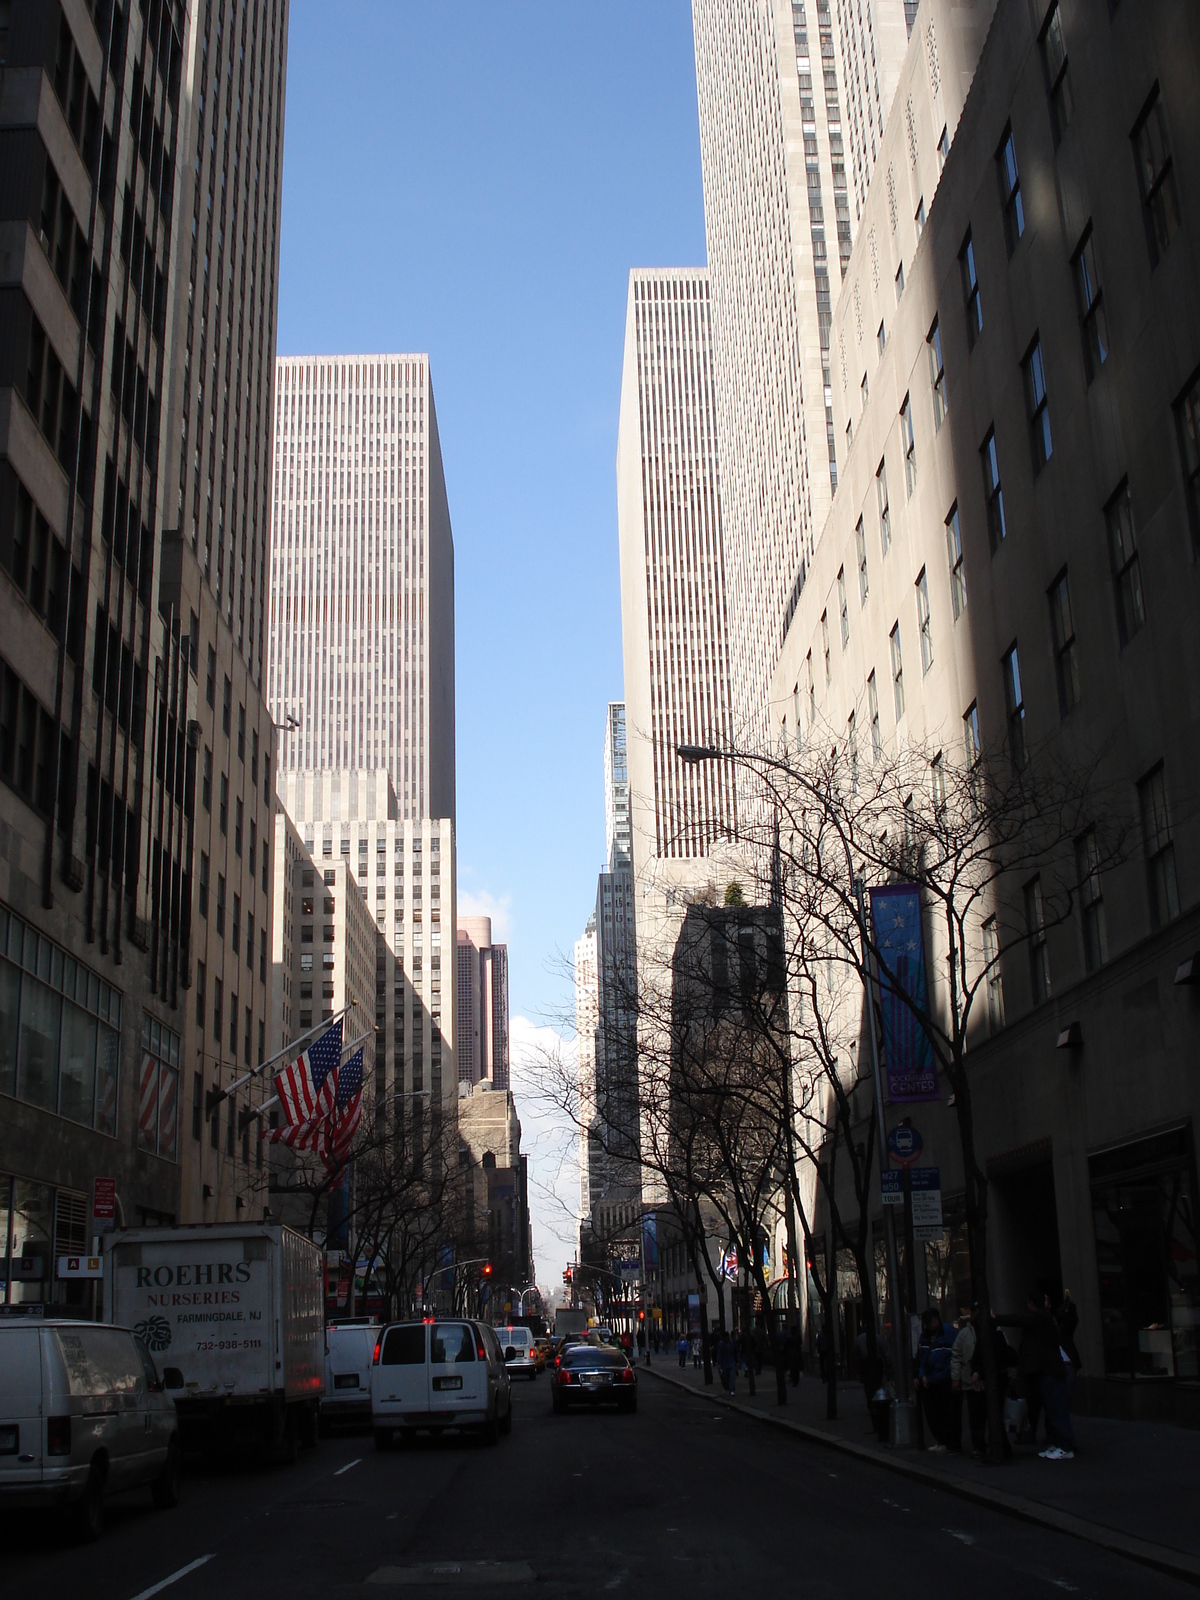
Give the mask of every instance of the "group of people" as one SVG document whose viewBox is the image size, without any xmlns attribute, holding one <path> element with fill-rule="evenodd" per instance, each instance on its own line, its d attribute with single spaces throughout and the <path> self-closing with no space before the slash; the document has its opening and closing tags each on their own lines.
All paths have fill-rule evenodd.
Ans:
<svg viewBox="0 0 1200 1600">
<path fill-rule="evenodd" d="M 1072 1460 L 1077 1446 L 1069 1410 L 1076 1373 L 1081 1365 L 1075 1339 L 1079 1316 L 1068 1290 L 1057 1308 L 1039 1287 L 1030 1290 L 1026 1312 L 999 1316 L 993 1312 L 986 1337 L 991 1340 L 1007 1403 L 1024 1401 L 1024 1421 L 1036 1444 L 1039 1420 L 1045 1418 L 1045 1444 L 1038 1454 L 1048 1461 Z M 916 1389 L 933 1451 L 961 1450 L 963 1401 L 965 1397 L 972 1452 L 979 1458 L 986 1452 L 988 1419 L 984 1379 L 985 1342 L 978 1304 L 954 1326 L 946 1324 L 936 1307 L 925 1311 L 916 1359 Z M 1019 1349 L 1014 1351 L 1003 1331 L 1006 1326 L 1022 1330 Z M 1005 1431 L 1003 1445 L 1005 1454 L 1011 1454 L 1011 1444 Z"/>
</svg>

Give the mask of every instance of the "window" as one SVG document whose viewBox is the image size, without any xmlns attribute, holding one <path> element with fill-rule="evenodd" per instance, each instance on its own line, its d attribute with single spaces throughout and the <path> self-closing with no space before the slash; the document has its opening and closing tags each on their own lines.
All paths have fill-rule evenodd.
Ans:
<svg viewBox="0 0 1200 1600">
<path fill-rule="evenodd" d="M 206 994 L 205 990 L 206 968 L 204 961 L 198 961 L 196 969 L 195 998 L 195 1012 L 197 1026 L 202 1032 L 206 1013 Z"/>
<path fill-rule="evenodd" d="M 1188 508 L 1192 531 L 1194 552 L 1200 557 L 1200 372 L 1194 377 L 1177 406 L 1177 418 Z"/>
<path fill-rule="evenodd" d="M 886 555 L 891 543 L 890 516 L 885 460 L 881 459 L 876 474 L 877 497 L 882 554 Z"/>
<path fill-rule="evenodd" d="M 916 472 L 915 453 L 915 442 L 910 395 L 906 394 L 902 403 L 899 416 L 901 441 L 904 460 L 906 488 L 906 497 L 910 499 L 915 489 Z"/>
<path fill-rule="evenodd" d="M 797 752 L 801 751 L 803 747 L 802 727 L 801 699 L 799 681 L 794 684 L 793 693 L 793 709 L 795 740 Z M 401 891 L 399 882 L 397 882 L 397 899 L 398 901 Z M 401 915 L 399 905 L 397 905 L 397 917 Z"/>
<path fill-rule="evenodd" d="M 1004 217 L 1006 243 L 1010 258 L 1017 243 L 1023 235 L 1025 223 L 1013 134 L 1010 125 L 1005 130 L 997 155 L 997 160 Z"/>
<path fill-rule="evenodd" d="M 236 891 L 233 896 L 231 927 L 231 950 L 236 957 L 240 951 L 241 897 Z"/>
<path fill-rule="evenodd" d="M 897 621 L 890 633 L 890 647 L 891 667 L 893 680 L 895 717 L 898 725 L 904 714 L 905 705 L 902 658 L 899 625 Z"/>
<path fill-rule="evenodd" d="M 982 924 L 989 1029 L 992 1034 L 999 1032 L 1004 1027 L 1004 1003 L 997 922 L 993 915 Z"/>
<path fill-rule="evenodd" d="M 864 606 L 869 590 L 867 559 L 863 521 L 860 516 L 856 526 L 856 549 L 858 565 L 860 596 L 860 603 Z M 1200 494 L 1200 465 L 1197 467 L 1197 490 Z M 1200 512 L 1200 500 L 1198 500 L 1197 512 Z"/>
<path fill-rule="evenodd" d="M 1048 999 L 1050 992 L 1050 982 L 1043 899 L 1040 878 L 1036 876 L 1024 886 L 1024 904 L 1030 968 L 1031 994 L 1034 1006 Z"/>
<path fill-rule="evenodd" d="M 212 751 L 206 746 L 203 753 L 202 774 L 202 802 L 205 809 L 211 812 L 212 786 Z"/>
<path fill-rule="evenodd" d="M 875 670 L 871 671 L 867 681 L 871 742 L 873 760 L 878 760 L 882 752 L 882 746 L 878 694 Z"/>
<path fill-rule="evenodd" d="M 914 218 L 917 241 L 919 241 L 923 233 L 926 219 L 925 206 L 923 197 L 919 199 Z"/>
<path fill-rule="evenodd" d="M 831 683 L 831 653 L 830 634 L 827 611 L 822 613 L 820 621 L 821 625 L 822 644 L 826 687 Z"/>
<path fill-rule="evenodd" d="M 1128 483 L 1123 481 L 1105 509 L 1105 516 L 1116 601 L 1119 632 L 1122 646 L 1126 645 L 1140 629 L 1146 619 L 1138 553 Z"/>
<path fill-rule="evenodd" d="M 938 320 L 935 318 L 927 338 L 931 387 L 932 389 L 935 430 L 939 429 L 947 414 L 946 385 L 942 347 Z"/>
<path fill-rule="evenodd" d="M 238 994 L 234 991 L 231 995 L 231 1001 L 229 1017 L 229 1052 L 236 1062 L 237 1050 L 237 1032 Z"/>
<path fill-rule="evenodd" d="M 937 143 L 937 151 L 939 167 L 939 173 L 944 166 L 949 154 L 949 147 L 948 126 L 944 125 Z"/>
<path fill-rule="evenodd" d="M 1049 598 L 1060 708 L 1062 716 L 1066 717 L 1081 698 L 1078 659 L 1067 570 L 1063 569 L 1049 590 Z"/>
<path fill-rule="evenodd" d="M 993 428 L 988 433 L 981 448 L 981 454 L 990 547 L 994 554 L 1006 536 L 1002 489 L 998 463 L 998 456 Z"/>
<path fill-rule="evenodd" d="M 214 979 L 213 1029 L 213 1039 L 219 1046 L 222 1036 L 223 990 L 222 979 Z"/>
<path fill-rule="evenodd" d="M 940 751 L 931 759 L 931 788 L 935 815 L 940 819 L 945 815 L 947 795 L 945 768 L 943 755 Z"/>
<path fill-rule="evenodd" d="M 143 1018 L 139 1095 L 138 1146 L 169 1160 L 176 1160 L 178 1155 L 179 1081 L 179 1037 L 146 1014 Z"/>
<path fill-rule="evenodd" d="M 980 293 L 971 234 L 968 232 L 959 256 L 967 324 L 968 346 L 972 350 L 983 327 Z"/>
<path fill-rule="evenodd" d="M 1180 216 L 1173 164 L 1163 103 L 1157 82 L 1132 134 L 1132 138 L 1151 262 L 1155 266 L 1179 226 Z"/>
<path fill-rule="evenodd" d="M 208 649 L 206 683 L 206 702 L 211 707 L 215 706 L 216 656 L 215 649 L 210 645 Z"/>
<path fill-rule="evenodd" d="M 1002 665 L 1010 754 L 1015 770 L 1020 770 L 1025 764 L 1026 752 L 1024 722 L 1025 716 L 1017 643 L 1013 643 L 1002 659 Z"/>
<path fill-rule="evenodd" d="M 199 868 L 198 899 L 198 905 L 201 916 L 207 918 L 208 910 L 209 868 L 209 858 L 206 852 L 201 852 Z"/>
<path fill-rule="evenodd" d="M 1029 421 L 1034 473 L 1038 473 L 1052 456 L 1052 444 L 1043 359 L 1039 340 L 1036 336 L 1023 362 L 1024 383 Z"/>
<path fill-rule="evenodd" d="M 849 715 L 847 723 L 847 741 L 852 789 L 857 793 L 859 777 L 859 768 L 856 732 L 856 714 L 852 711 Z"/>
<path fill-rule="evenodd" d="M 956 623 L 967 606 L 961 535 L 957 502 L 955 502 L 946 520 L 946 534 L 953 618 Z"/>
<path fill-rule="evenodd" d="M 901 261 L 897 268 L 895 275 L 895 290 L 897 303 L 901 301 L 905 286 L 905 278 L 903 262 Z"/>
<path fill-rule="evenodd" d="M 837 577 L 837 589 L 840 624 L 841 640 L 843 651 L 848 647 L 849 637 L 848 606 L 845 581 L 844 568 L 840 568 Z"/>
<path fill-rule="evenodd" d="M 886 334 L 885 323 L 882 318 L 877 330 L 877 355 L 882 356 L 886 346 Z"/>
<path fill-rule="evenodd" d="M 193 1075 L 193 1088 L 191 1116 L 192 1120 L 191 1128 L 193 1140 L 199 1142 L 202 1136 L 203 1116 L 203 1080 L 201 1074 L 197 1073 Z"/>
<path fill-rule="evenodd" d="M 917 607 L 923 676 L 930 670 L 933 660 L 930 609 L 926 569 L 922 569 L 916 581 Z"/>
<path fill-rule="evenodd" d="M 222 720 L 223 730 L 227 737 L 230 735 L 231 729 L 232 687 L 230 678 L 225 675 L 224 682 Z"/>
<path fill-rule="evenodd" d="M 860 387 L 861 410 L 865 413 L 869 402 L 869 383 L 868 376 L 864 373 Z"/>
<path fill-rule="evenodd" d="M 1079 307 L 1086 375 L 1089 384 L 1108 357 L 1109 342 L 1102 293 L 1096 265 L 1092 227 L 1090 222 L 1072 260 L 1072 264 Z"/>
<path fill-rule="evenodd" d="M 1106 939 L 1102 890 L 1099 866 L 1099 848 L 1094 829 L 1090 829 L 1075 841 L 1076 867 L 1085 967 L 1088 972 L 1095 971 L 1104 961 L 1106 954 Z"/>
<path fill-rule="evenodd" d="M 227 834 L 229 785 L 227 775 L 221 774 L 220 779 L 219 792 L 220 796 L 219 805 L 219 826 L 222 834 Z"/>
<path fill-rule="evenodd" d="M 1055 0 L 1043 26 L 1040 43 L 1050 105 L 1052 130 L 1055 147 L 1059 144 L 1072 115 L 1073 103 L 1066 50 L 1059 7 Z"/>
<path fill-rule="evenodd" d="M 218 874 L 218 879 L 216 899 L 216 927 L 218 935 L 223 938 L 225 930 L 226 881 L 224 874 Z"/>
<path fill-rule="evenodd" d="M 812 654 L 810 649 L 806 657 L 807 677 L 808 718 L 810 727 L 815 720 L 816 711 L 815 700 L 815 687 L 812 664 Z M 414 891 L 414 900 L 419 899 L 419 895 Z"/>
<path fill-rule="evenodd" d="M 1174 853 L 1167 804 L 1163 767 L 1161 762 L 1138 786 L 1152 926 L 1156 930 L 1177 916 L 1179 909 Z"/>
<path fill-rule="evenodd" d="M 973 767 L 977 765 L 981 759 L 982 754 L 981 737 L 977 703 L 973 701 L 963 718 L 968 763 Z"/>
</svg>

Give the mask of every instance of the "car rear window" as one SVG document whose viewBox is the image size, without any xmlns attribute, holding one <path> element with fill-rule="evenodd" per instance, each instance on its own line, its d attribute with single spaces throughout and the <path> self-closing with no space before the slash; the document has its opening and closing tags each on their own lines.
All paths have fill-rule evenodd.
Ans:
<svg viewBox="0 0 1200 1600">
<path fill-rule="evenodd" d="M 431 1364 L 441 1364 L 473 1362 L 476 1358 L 475 1343 L 472 1331 L 466 1324 L 451 1323 L 447 1324 L 434 1324 L 431 1331 Z"/>
<path fill-rule="evenodd" d="M 402 1365 L 425 1364 L 425 1324 L 409 1324 L 390 1329 L 385 1340 L 381 1358 L 381 1365 Z"/>
<path fill-rule="evenodd" d="M 624 1355 L 619 1351 L 606 1347 L 581 1345 L 570 1347 L 563 1355 L 562 1364 L 568 1366 L 585 1366 L 591 1369 L 599 1367 L 623 1367 L 626 1363 Z"/>
</svg>

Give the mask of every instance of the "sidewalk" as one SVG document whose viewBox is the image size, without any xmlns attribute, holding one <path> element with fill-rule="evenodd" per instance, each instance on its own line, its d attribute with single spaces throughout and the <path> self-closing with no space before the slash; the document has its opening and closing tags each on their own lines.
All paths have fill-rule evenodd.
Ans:
<svg viewBox="0 0 1200 1600">
<path fill-rule="evenodd" d="M 1164 1424 L 1073 1417 L 1079 1447 L 1074 1462 L 1052 1463 L 1041 1460 L 1033 1447 L 1021 1447 L 1013 1461 L 994 1468 L 965 1455 L 898 1450 L 880 1444 L 869 1422 L 861 1384 L 838 1383 L 838 1420 L 826 1420 L 826 1386 L 806 1375 L 795 1390 L 788 1384 L 788 1404 L 777 1404 L 775 1370 L 766 1368 L 756 1379 L 757 1394 L 751 1398 L 745 1374 L 740 1372 L 734 1401 L 723 1395 L 716 1372 L 711 1389 L 703 1385 L 703 1369 L 679 1368 L 675 1359 L 665 1355 L 654 1358 L 649 1375 L 692 1393 L 707 1402 L 728 1407 L 930 1485 L 1088 1541 L 1200 1585 L 1200 1522 L 1194 1514 L 1195 1488 L 1200 1479 L 1200 1433 Z"/>
</svg>

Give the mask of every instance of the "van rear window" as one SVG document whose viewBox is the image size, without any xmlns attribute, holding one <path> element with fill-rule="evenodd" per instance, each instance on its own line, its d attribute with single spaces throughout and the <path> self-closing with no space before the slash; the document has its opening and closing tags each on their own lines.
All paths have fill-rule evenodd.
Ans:
<svg viewBox="0 0 1200 1600">
<path fill-rule="evenodd" d="M 403 1365 L 424 1364 L 426 1331 L 424 1324 L 412 1324 L 392 1328 L 388 1333 L 381 1356 L 381 1365 Z"/>
<path fill-rule="evenodd" d="M 431 1364 L 440 1364 L 474 1362 L 476 1358 L 475 1343 L 472 1331 L 466 1324 L 434 1324 L 431 1331 Z"/>
</svg>

